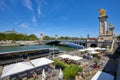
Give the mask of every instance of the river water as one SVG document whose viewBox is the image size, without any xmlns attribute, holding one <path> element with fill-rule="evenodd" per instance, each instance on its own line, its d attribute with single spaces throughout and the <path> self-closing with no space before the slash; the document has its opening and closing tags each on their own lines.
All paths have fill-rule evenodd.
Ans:
<svg viewBox="0 0 120 80">
<path fill-rule="evenodd" d="M 0 46 L 0 53 L 3 52 L 8 52 L 15 51 L 28 50 L 35 49 L 48 48 L 53 48 L 53 46 L 49 45 L 30 45 L 26 46 Z M 63 51 L 67 51 L 67 52 L 75 50 L 75 48 L 66 47 L 62 46 L 54 46 L 54 48 L 58 48 L 58 49 Z"/>
</svg>

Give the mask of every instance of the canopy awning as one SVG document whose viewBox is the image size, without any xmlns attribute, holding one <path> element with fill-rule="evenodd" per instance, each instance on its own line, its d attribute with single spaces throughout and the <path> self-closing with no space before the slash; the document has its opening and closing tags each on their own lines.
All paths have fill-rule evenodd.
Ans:
<svg viewBox="0 0 120 80">
<path fill-rule="evenodd" d="M 37 67 L 49 64 L 55 62 L 47 58 L 39 58 L 37 59 L 31 60 L 31 63 L 36 67 Z"/>
<path fill-rule="evenodd" d="M 53 63 L 53 61 L 47 58 L 37 58 L 39 59 L 34 59 L 29 61 L 16 63 L 15 64 L 11 64 L 4 67 L 2 73 L 1 78 L 12 75 L 13 74 L 15 74 L 26 71 L 27 70 L 28 70 L 41 66 L 48 64 Z"/>
<path fill-rule="evenodd" d="M 98 54 L 100 52 L 95 51 L 93 51 L 89 53 L 93 54 Z"/>
<path fill-rule="evenodd" d="M 101 48 L 101 50 L 105 51 L 107 49 L 105 48 Z"/>
<path fill-rule="evenodd" d="M 77 56 L 72 56 L 72 58 L 70 59 L 76 60 L 76 61 L 84 58 Z"/>
<path fill-rule="evenodd" d="M 60 55 L 59 57 L 64 58 L 68 58 L 76 61 L 84 58 L 77 56 L 73 56 L 66 54 L 62 54 L 64 55 Z"/>
<path fill-rule="evenodd" d="M 67 54 L 62 54 L 64 55 L 60 55 L 59 57 L 64 58 L 70 58 L 71 56 Z"/>
<path fill-rule="evenodd" d="M 83 52 L 87 51 L 85 49 L 81 49 L 77 51 Z"/>
<path fill-rule="evenodd" d="M 33 69 L 34 68 L 30 62 L 21 62 L 17 63 L 5 66 L 3 69 L 2 76 L 1 74 L 1 78 L 14 74 L 28 70 Z"/>
<path fill-rule="evenodd" d="M 98 71 L 93 77 L 91 80 L 114 80 L 114 76 L 110 74 L 100 71 Z"/>
<path fill-rule="evenodd" d="M 95 49 L 90 47 L 88 48 L 87 48 L 84 50 L 90 51 L 94 51 Z"/>
<path fill-rule="evenodd" d="M 97 50 L 101 50 L 101 48 L 97 47 L 93 49 Z"/>
</svg>

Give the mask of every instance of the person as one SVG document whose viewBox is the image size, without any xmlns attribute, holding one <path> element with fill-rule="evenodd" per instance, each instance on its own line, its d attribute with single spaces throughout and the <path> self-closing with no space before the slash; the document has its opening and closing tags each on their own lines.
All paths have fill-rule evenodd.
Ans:
<svg viewBox="0 0 120 80">
<path fill-rule="evenodd" d="M 104 65 L 104 60 L 102 60 L 101 62 L 102 68 Z"/>
<path fill-rule="evenodd" d="M 75 78 L 75 80 L 79 80 L 79 75 L 76 75 Z"/>
<path fill-rule="evenodd" d="M 90 60 L 94 59 L 93 58 L 93 56 L 90 56 Z"/>
</svg>

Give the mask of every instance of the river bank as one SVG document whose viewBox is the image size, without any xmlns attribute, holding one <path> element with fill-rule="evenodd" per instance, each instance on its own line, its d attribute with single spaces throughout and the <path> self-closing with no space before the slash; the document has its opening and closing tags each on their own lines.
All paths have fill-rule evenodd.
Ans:
<svg viewBox="0 0 120 80">
<path fill-rule="evenodd" d="M 31 45 L 35 45 L 39 44 L 38 41 L 34 40 L 36 41 L 16 41 L 8 40 L 6 41 L 0 41 L 0 46 L 20 46 Z"/>
</svg>

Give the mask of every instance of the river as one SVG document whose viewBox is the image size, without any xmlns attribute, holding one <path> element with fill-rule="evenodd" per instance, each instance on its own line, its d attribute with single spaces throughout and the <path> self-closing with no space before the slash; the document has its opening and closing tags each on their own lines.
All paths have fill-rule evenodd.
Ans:
<svg viewBox="0 0 120 80">
<path fill-rule="evenodd" d="M 0 46 L 0 52 L 6 52 L 17 51 L 26 50 L 35 49 L 48 48 L 53 48 L 53 46 L 49 45 L 28 45 L 26 46 Z M 66 47 L 62 46 L 54 46 L 54 48 L 58 48 L 58 49 L 63 51 L 67 51 L 67 52 L 75 50 L 75 48 Z"/>
</svg>

